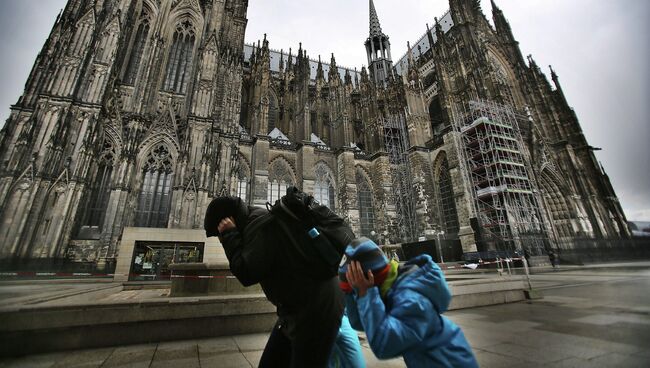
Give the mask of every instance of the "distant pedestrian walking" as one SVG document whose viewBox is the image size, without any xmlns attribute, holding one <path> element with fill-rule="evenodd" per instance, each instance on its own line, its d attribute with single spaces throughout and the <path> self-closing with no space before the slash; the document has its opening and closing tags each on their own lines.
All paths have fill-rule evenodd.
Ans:
<svg viewBox="0 0 650 368">
<path fill-rule="evenodd" d="M 552 250 L 551 249 L 548 253 L 548 256 L 551 264 L 553 268 L 557 268 L 556 267 L 558 263 L 558 257 L 556 253 Z"/>
</svg>

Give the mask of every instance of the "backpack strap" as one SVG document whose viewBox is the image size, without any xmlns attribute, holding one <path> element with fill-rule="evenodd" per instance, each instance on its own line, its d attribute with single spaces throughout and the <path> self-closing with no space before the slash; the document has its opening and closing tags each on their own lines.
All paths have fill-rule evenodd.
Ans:
<svg viewBox="0 0 650 368">
<path fill-rule="evenodd" d="M 302 220 L 291 211 L 289 207 L 285 204 L 284 203 L 282 199 L 281 199 L 277 202 L 279 202 L 279 208 L 283 210 L 285 212 L 296 221 L 301 222 Z"/>
<path fill-rule="evenodd" d="M 304 231 L 309 239 L 296 239 L 296 229 L 290 229 L 286 221 L 283 217 L 285 214 L 292 217 L 298 224 L 303 222 L 285 205 L 275 205 L 284 210 L 280 213 L 276 213 L 276 223 L 287 236 L 291 246 L 310 266 L 304 271 L 309 277 L 317 279 L 326 279 L 335 275 L 338 264 L 340 260 L 340 256 L 337 252 L 331 253 L 334 249 L 328 239 L 316 231 L 317 236 L 314 236 L 303 227 L 298 232 Z"/>
</svg>

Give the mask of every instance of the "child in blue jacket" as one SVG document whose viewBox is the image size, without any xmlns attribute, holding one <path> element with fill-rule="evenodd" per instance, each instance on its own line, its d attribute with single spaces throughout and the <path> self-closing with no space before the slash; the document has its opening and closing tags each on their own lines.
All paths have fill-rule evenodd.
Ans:
<svg viewBox="0 0 650 368">
<path fill-rule="evenodd" d="M 339 272 L 341 289 L 346 293 L 346 303 L 349 319 L 355 329 L 365 331 L 372 351 L 380 360 L 403 356 L 407 367 L 479 367 L 468 343 L 459 327 L 442 315 L 447 309 L 451 299 L 451 295 L 443 274 L 441 270 L 428 255 L 421 255 L 402 265 L 395 261 L 388 261 L 380 249 L 372 240 L 365 238 L 355 239 L 347 248 Z"/>
</svg>

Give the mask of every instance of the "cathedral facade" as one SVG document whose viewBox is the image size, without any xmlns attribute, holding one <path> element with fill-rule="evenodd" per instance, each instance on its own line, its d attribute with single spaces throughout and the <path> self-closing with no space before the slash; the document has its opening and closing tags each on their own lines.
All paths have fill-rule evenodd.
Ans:
<svg viewBox="0 0 650 368">
<path fill-rule="evenodd" d="M 608 178 L 587 141 L 553 71 L 551 84 L 531 57 L 523 58 L 503 12 L 493 3 L 493 25 L 489 23 L 476 0 L 449 0 L 450 10 L 408 46 L 404 57 L 393 59 L 389 37 L 382 30 L 374 3 L 370 0 L 370 32 L 365 44 L 369 66 L 357 69 L 338 66 L 333 54 L 327 62 L 310 57 L 304 48 L 274 50 L 267 39 L 245 45 L 248 0 L 69 0 L 36 60 L 24 91 L 0 133 L 0 258 L 4 261 L 68 260 L 111 264 L 117 256 L 124 228 L 202 229 L 205 209 L 213 198 L 226 194 L 241 196 L 248 204 L 262 206 L 279 198 L 288 186 L 297 185 L 346 219 L 358 234 L 371 237 L 383 244 L 397 244 L 438 237 L 451 241 L 460 253 L 493 249 L 545 251 L 580 238 L 608 239 L 629 237 L 624 214 Z"/>
</svg>

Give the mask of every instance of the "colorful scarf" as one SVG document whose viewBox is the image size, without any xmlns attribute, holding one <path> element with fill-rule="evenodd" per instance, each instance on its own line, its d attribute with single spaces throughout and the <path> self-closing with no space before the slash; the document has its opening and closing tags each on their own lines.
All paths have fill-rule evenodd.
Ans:
<svg viewBox="0 0 650 368">
<path fill-rule="evenodd" d="M 380 293 L 383 299 L 385 297 L 388 291 L 392 286 L 398 275 L 398 270 L 399 264 L 396 260 L 391 260 L 389 264 L 383 269 L 379 271 L 373 271 L 374 281 L 374 285 L 380 287 Z M 342 291 L 347 294 L 352 293 L 353 289 L 349 282 L 344 281 L 340 281 L 339 285 Z"/>
</svg>

